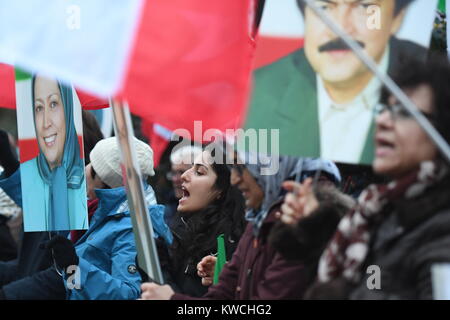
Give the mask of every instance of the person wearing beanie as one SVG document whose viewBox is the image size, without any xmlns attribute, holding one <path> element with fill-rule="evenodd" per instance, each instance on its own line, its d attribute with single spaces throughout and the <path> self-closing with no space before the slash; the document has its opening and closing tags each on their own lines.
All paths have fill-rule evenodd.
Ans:
<svg viewBox="0 0 450 320">
<path fill-rule="evenodd" d="M 70 240 L 61 233 L 28 233 L 24 235 L 51 235 L 50 242 L 40 239 L 32 242 L 34 247 L 30 249 L 31 240 L 23 245 L 33 257 L 37 257 L 35 250 L 44 252 L 54 258 L 46 269 L 37 270 L 35 274 L 21 279 L 20 274 L 10 283 L 0 289 L 0 299 L 59 299 L 63 298 L 75 300 L 80 299 L 136 299 L 139 295 L 141 279 L 135 261 L 137 254 L 125 188 L 121 182 L 119 186 L 110 181 L 117 181 L 120 164 L 120 151 L 113 137 L 98 142 L 91 153 L 99 164 L 102 177 L 112 185 L 107 185 L 96 174 L 91 163 L 85 167 L 87 188 L 96 196 L 89 201 L 90 222 L 88 231 L 72 231 Z M 155 236 L 168 243 L 172 242 L 172 236 L 163 219 L 164 207 L 156 204 L 153 189 L 144 182 L 145 196 L 153 226 Z M 145 143 L 135 140 L 138 161 L 144 178 L 154 174 L 152 151 Z M 0 181 L 14 200 L 21 206 L 20 173 L 16 166 L 11 175 Z M 5 275 L 1 274 L 0 285 Z"/>
<path fill-rule="evenodd" d="M 86 175 L 88 180 L 90 175 L 94 180 L 95 175 L 97 174 L 100 181 L 110 188 L 117 188 L 123 186 L 122 170 L 120 165 L 121 157 L 120 151 L 117 145 L 117 141 L 116 137 L 109 137 L 98 142 L 90 154 L 91 163 L 86 168 Z M 150 176 L 154 176 L 153 161 L 153 152 L 149 145 L 135 138 L 133 138 L 135 150 L 137 157 L 138 163 L 143 179 L 146 180 Z M 90 199 L 96 198 L 95 194 L 89 189 L 88 194 Z"/>
<path fill-rule="evenodd" d="M 85 171 L 89 200 L 98 200 L 97 207 L 92 216 L 89 229 L 77 239 L 71 238 L 75 243 L 64 237 L 58 236 L 49 241 L 46 247 L 52 249 L 57 267 L 62 271 L 68 299 L 72 300 L 89 299 L 135 299 L 139 298 L 141 278 L 136 265 L 136 259 L 137 253 L 127 197 L 121 173 L 120 152 L 116 137 L 111 137 L 98 142 L 90 154 L 91 163 L 86 166 Z M 148 176 L 154 175 L 152 149 L 145 143 L 134 138 L 134 145 L 137 157 L 137 162 L 143 178 L 145 200 L 148 206 L 155 236 L 164 239 L 168 246 L 172 241 L 172 236 L 169 229 L 164 221 L 164 206 L 157 205 L 153 189 L 145 181 Z"/>
</svg>

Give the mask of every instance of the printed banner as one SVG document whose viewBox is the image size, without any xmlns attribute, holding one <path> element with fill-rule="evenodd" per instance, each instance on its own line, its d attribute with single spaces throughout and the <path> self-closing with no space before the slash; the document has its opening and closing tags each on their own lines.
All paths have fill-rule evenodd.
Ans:
<svg viewBox="0 0 450 320">
<path fill-rule="evenodd" d="M 31 75 L 16 69 L 16 93 L 17 117 L 20 152 L 20 170 L 22 193 L 22 205 L 24 217 L 24 232 L 88 229 L 86 188 L 86 182 L 84 174 L 83 137 L 82 128 L 81 105 L 76 93 L 72 86 L 40 75 Z"/>
<path fill-rule="evenodd" d="M 246 129 L 265 130 L 269 131 L 267 150 L 272 153 L 311 157 L 320 157 L 339 162 L 371 164 L 374 154 L 373 138 L 374 132 L 374 108 L 378 103 L 382 84 L 316 15 L 299 0 L 267 0 L 267 5 L 263 14 L 260 38 L 257 47 L 257 64 L 262 67 L 254 71 L 252 96 L 245 126 Z M 363 47 L 365 53 L 375 60 L 383 72 L 394 75 L 401 63 L 407 63 L 408 59 L 426 59 L 437 2 L 428 0 L 394 1 L 390 0 L 370 1 L 336 1 L 314 0 L 315 4 L 326 11 L 340 27 Z"/>
</svg>

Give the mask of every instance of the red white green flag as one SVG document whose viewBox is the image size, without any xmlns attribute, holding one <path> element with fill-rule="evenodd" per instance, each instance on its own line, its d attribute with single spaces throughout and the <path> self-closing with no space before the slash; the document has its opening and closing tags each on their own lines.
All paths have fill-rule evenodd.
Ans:
<svg viewBox="0 0 450 320">
<path fill-rule="evenodd" d="M 203 120 L 203 129 L 211 128 L 224 129 L 241 125 L 247 101 L 252 56 L 254 44 L 249 35 L 251 28 L 251 10 L 254 0 L 207 1 L 201 0 L 101 0 L 91 1 L 29 0 L 27 6 L 15 1 L 1 2 L 0 10 L 0 62 L 8 63 L 32 72 L 39 72 L 72 84 L 76 87 L 103 98 L 112 97 L 127 100 L 132 112 L 151 122 L 157 122 L 172 130 L 179 128 L 191 130 L 194 120 Z"/>
</svg>

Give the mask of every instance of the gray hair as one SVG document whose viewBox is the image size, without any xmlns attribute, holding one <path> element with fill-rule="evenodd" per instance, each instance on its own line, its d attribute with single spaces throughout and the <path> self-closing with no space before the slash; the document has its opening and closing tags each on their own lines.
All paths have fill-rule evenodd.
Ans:
<svg viewBox="0 0 450 320">
<path fill-rule="evenodd" d="M 177 145 L 173 150 L 170 156 L 170 160 L 172 164 L 193 164 L 195 158 L 203 151 L 201 147 L 194 145 L 186 145 L 178 148 L 177 149 Z"/>
</svg>

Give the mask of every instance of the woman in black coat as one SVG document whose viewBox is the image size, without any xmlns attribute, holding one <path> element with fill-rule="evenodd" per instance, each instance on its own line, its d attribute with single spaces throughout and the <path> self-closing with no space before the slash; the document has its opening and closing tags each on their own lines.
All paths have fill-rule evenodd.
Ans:
<svg viewBox="0 0 450 320">
<path fill-rule="evenodd" d="M 388 183 L 371 185 L 362 192 L 355 207 L 342 218 L 332 239 L 320 259 L 317 282 L 309 290 L 306 297 L 314 299 L 433 299 L 432 266 L 439 263 L 450 263 L 450 167 L 448 162 L 425 132 L 398 101 L 384 89 L 376 122 L 374 172 L 390 179 Z M 450 109 L 448 103 L 450 99 L 450 68 L 447 58 L 434 57 L 427 63 L 414 62 L 404 66 L 395 80 L 426 118 L 431 122 L 446 141 L 450 143 Z M 287 207 L 282 211 L 286 221 L 300 220 L 305 207 L 317 205 L 317 200 L 311 192 L 305 197 L 298 197 L 296 205 Z"/>
</svg>

